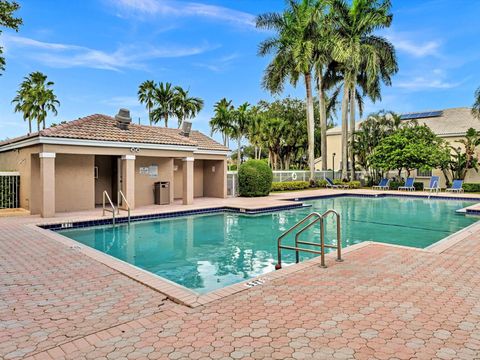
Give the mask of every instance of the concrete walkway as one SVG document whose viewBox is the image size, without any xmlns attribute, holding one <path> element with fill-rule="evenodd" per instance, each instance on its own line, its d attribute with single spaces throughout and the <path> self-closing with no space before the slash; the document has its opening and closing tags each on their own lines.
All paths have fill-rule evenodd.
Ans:
<svg viewBox="0 0 480 360">
<path fill-rule="evenodd" d="M 453 247 L 445 246 L 437 252 L 378 244 L 371 244 L 345 254 L 345 263 L 335 263 L 330 258 L 327 270 L 314 265 L 194 309 L 171 302 L 165 296 L 58 242 L 54 241 L 25 225 L 40 221 L 33 217 L 0 218 L 0 358 L 69 359 L 218 359 L 222 358 L 253 359 L 475 359 L 480 358 L 480 234 L 476 226 Z M 90 217 L 94 214 L 70 214 L 55 220 Z M 279 201 L 294 196 L 283 194 L 269 200 Z"/>
</svg>

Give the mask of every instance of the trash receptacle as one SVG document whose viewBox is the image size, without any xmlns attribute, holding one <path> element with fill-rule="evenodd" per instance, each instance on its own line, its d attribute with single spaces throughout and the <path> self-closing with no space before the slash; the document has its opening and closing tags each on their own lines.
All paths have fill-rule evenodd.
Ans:
<svg viewBox="0 0 480 360">
<path fill-rule="evenodd" d="M 156 182 L 154 185 L 154 190 L 155 204 L 158 205 L 166 205 L 170 204 L 170 182 Z"/>
</svg>

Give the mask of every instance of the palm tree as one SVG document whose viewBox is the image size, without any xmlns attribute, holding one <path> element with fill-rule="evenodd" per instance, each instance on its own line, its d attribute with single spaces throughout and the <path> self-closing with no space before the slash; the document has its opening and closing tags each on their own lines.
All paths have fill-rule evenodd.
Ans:
<svg viewBox="0 0 480 360">
<path fill-rule="evenodd" d="M 472 114 L 479 119 L 480 119 L 480 86 L 476 91 L 474 96 L 475 98 L 475 102 L 472 108 Z"/>
<path fill-rule="evenodd" d="M 31 120 L 37 120 L 37 128 L 39 132 L 42 124 L 44 130 L 46 125 L 46 119 L 48 112 L 52 112 L 56 117 L 57 113 L 57 108 L 60 104 L 56 96 L 51 88 L 54 84 L 52 81 L 47 81 L 47 76 L 40 72 L 34 72 L 28 75 L 30 76 L 24 78 L 24 80 L 21 84 L 16 96 L 11 103 L 16 103 L 15 110 L 17 112 L 22 112 L 24 119 L 29 121 L 29 130 L 31 133 Z"/>
<path fill-rule="evenodd" d="M 211 133 L 212 135 L 217 132 L 221 133 L 224 145 L 228 147 L 228 141 L 229 137 L 232 133 L 232 124 L 233 114 L 234 108 L 232 104 L 232 101 L 225 98 L 223 98 L 214 105 L 214 117 L 210 120 L 209 124 L 211 128 Z"/>
<path fill-rule="evenodd" d="M 180 127 L 183 121 L 188 118 L 189 119 L 193 118 L 202 110 L 204 105 L 204 101 L 200 98 L 196 97 L 189 97 L 189 91 L 182 88 L 177 85 L 174 89 L 174 102 L 175 114 L 178 120 L 178 126 Z"/>
<path fill-rule="evenodd" d="M 31 109 L 33 101 L 30 96 L 30 85 L 28 81 L 27 83 L 27 79 L 25 76 L 25 80 L 21 83 L 20 87 L 17 91 L 17 95 L 15 97 L 12 101 L 12 104 L 15 104 L 14 112 L 22 112 L 24 121 L 28 121 L 29 127 L 29 134 L 32 133 L 32 118 Z"/>
<path fill-rule="evenodd" d="M 308 154 L 310 173 L 310 180 L 314 180 L 314 111 L 311 79 L 314 67 L 316 15 L 319 1 L 303 0 L 298 3 L 293 0 L 289 0 L 287 9 L 282 14 L 276 13 L 268 13 L 258 16 L 256 22 L 257 28 L 272 30 L 276 32 L 275 36 L 263 41 L 259 48 L 259 56 L 265 56 L 273 52 L 273 59 L 266 69 L 263 81 L 263 86 L 272 93 L 280 93 L 287 79 L 295 86 L 301 76 L 305 84 L 307 106 L 306 110 L 308 141 Z"/>
<path fill-rule="evenodd" d="M 341 64 L 344 75 L 344 84 L 342 104 L 342 177 L 347 177 L 348 131 L 348 106 L 351 110 L 350 119 L 355 124 L 355 107 L 350 105 L 355 97 L 355 85 L 360 71 L 364 73 L 367 88 L 375 87 L 380 80 L 389 86 L 391 82 L 390 78 L 398 69 L 394 47 L 387 39 L 373 34 L 377 30 L 389 27 L 392 21 L 391 6 L 390 0 L 353 0 L 350 6 L 345 0 L 332 0 L 331 10 L 335 36 L 332 57 Z"/>
<path fill-rule="evenodd" d="M 233 132 L 237 140 L 237 169 L 239 169 L 241 162 L 241 143 L 242 139 L 247 133 L 250 125 L 251 119 L 251 112 L 250 105 L 247 101 L 241 105 L 234 111 Z"/>
<path fill-rule="evenodd" d="M 152 116 L 151 111 L 155 104 L 155 100 L 156 86 L 154 80 L 147 80 L 140 84 L 138 91 L 138 99 L 141 104 L 145 104 L 148 111 L 149 123 L 151 127 L 152 124 Z"/>
<path fill-rule="evenodd" d="M 154 124 L 163 119 L 165 123 L 165 127 L 168 127 L 168 121 L 170 117 L 175 116 L 175 92 L 173 88 L 171 83 L 165 83 L 161 82 L 158 86 L 155 91 L 155 108 L 152 112 L 152 119 Z"/>
</svg>

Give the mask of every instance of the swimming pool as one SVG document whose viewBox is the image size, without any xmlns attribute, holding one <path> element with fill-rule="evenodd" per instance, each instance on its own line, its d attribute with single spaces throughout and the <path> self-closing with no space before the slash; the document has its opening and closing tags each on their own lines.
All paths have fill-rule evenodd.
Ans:
<svg viewBox="0 0 480 360">
<path fill-rule="evenodd" d="M 399 197 L 368 197 L 342 196 L 304 201 L 311 207 L 254 215 L 226 212 L 138 222 L 128 224 L 112 225 L 57 231 L 65 236 L 200 293 L 205 293 L 275 270 L 278 236 L 313 211 L 323 212 L 328 209 L 336 209 L 342 216 L 342 239 L 344 247 L 366 241 L 375 241 L 424 248 L 475 222 L 477 219 L 458 214 L 454 211 L 475 203 L 470 201 Z M 335 224 L 333 218 L 326 221 L 326 242 L 334 244 Z M 284 266 L 295 261 L 294 252 L 285 250 L 282 258 Z M 306 239 L 313 234 L 318 242 L 318 228 L 314 227 L 301 238 Z M 313 254 L 303 253 L 301 259 L 311 258 Z M 283 242 L 292 244 L 293 235 Z"/>
</svg>

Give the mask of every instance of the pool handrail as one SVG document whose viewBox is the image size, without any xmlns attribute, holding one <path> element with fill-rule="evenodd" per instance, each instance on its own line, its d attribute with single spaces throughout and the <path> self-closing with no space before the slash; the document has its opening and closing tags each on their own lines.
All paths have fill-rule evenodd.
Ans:
<svg viewBox="0 0 480 360">
<path fill-rule="evenodd" d="M 103 200 L 103 211 L 102 216 L 105 216 L 105 212 L 107 211 L 112 213 L 112 224 L 115 225 L 115 212 L 116 210 L 114 205 L 107 191 L 103 191 L 103 196 L 102 194 Z M 109 206 L 110 204 L 111 209 L 107 208 L 106 205 L 106 201 L 104 200 L 108 200 Z"/>
<path fill-rule="evenodd" d="M 321 255 L 321 267 L 326 267 L 325 262 L 325 248 L 330 248 L 337 249 L 337 261 L 343 261 L 341 257 L 341 232 L 340 215 L 335 209 L 330 209 L 322 214 L 317 212 L 313 212 L 298 222 L 293 226 L 284 232 L 277 240 L 278 253 L 277 256 L 277 263 L 275 267 L 276 271 L 282 267 L 281 253 L 281 249 L 294 250 L 296 253 L 296 262 L 299 263 L 299 251 L 308 252 Z M 328 215 L 332 213 L 336 215 L 337 227 L 337 245 L 325 245 L 325 237 L 324 220 Z M 318 222 L 320 223 L 320 243 L 316 243 L 298 240 L 299 235 Z M 295 236 L 295 247 L 283 245 L 281 243 L 284 237 L 285 237 L 300 226 L 313 217 L 316 218 L 298 231 Z M 298 247 L 298 244 L 301 244 L 320 247 L 320 251 L 311 249 Z"/>
</svg>

